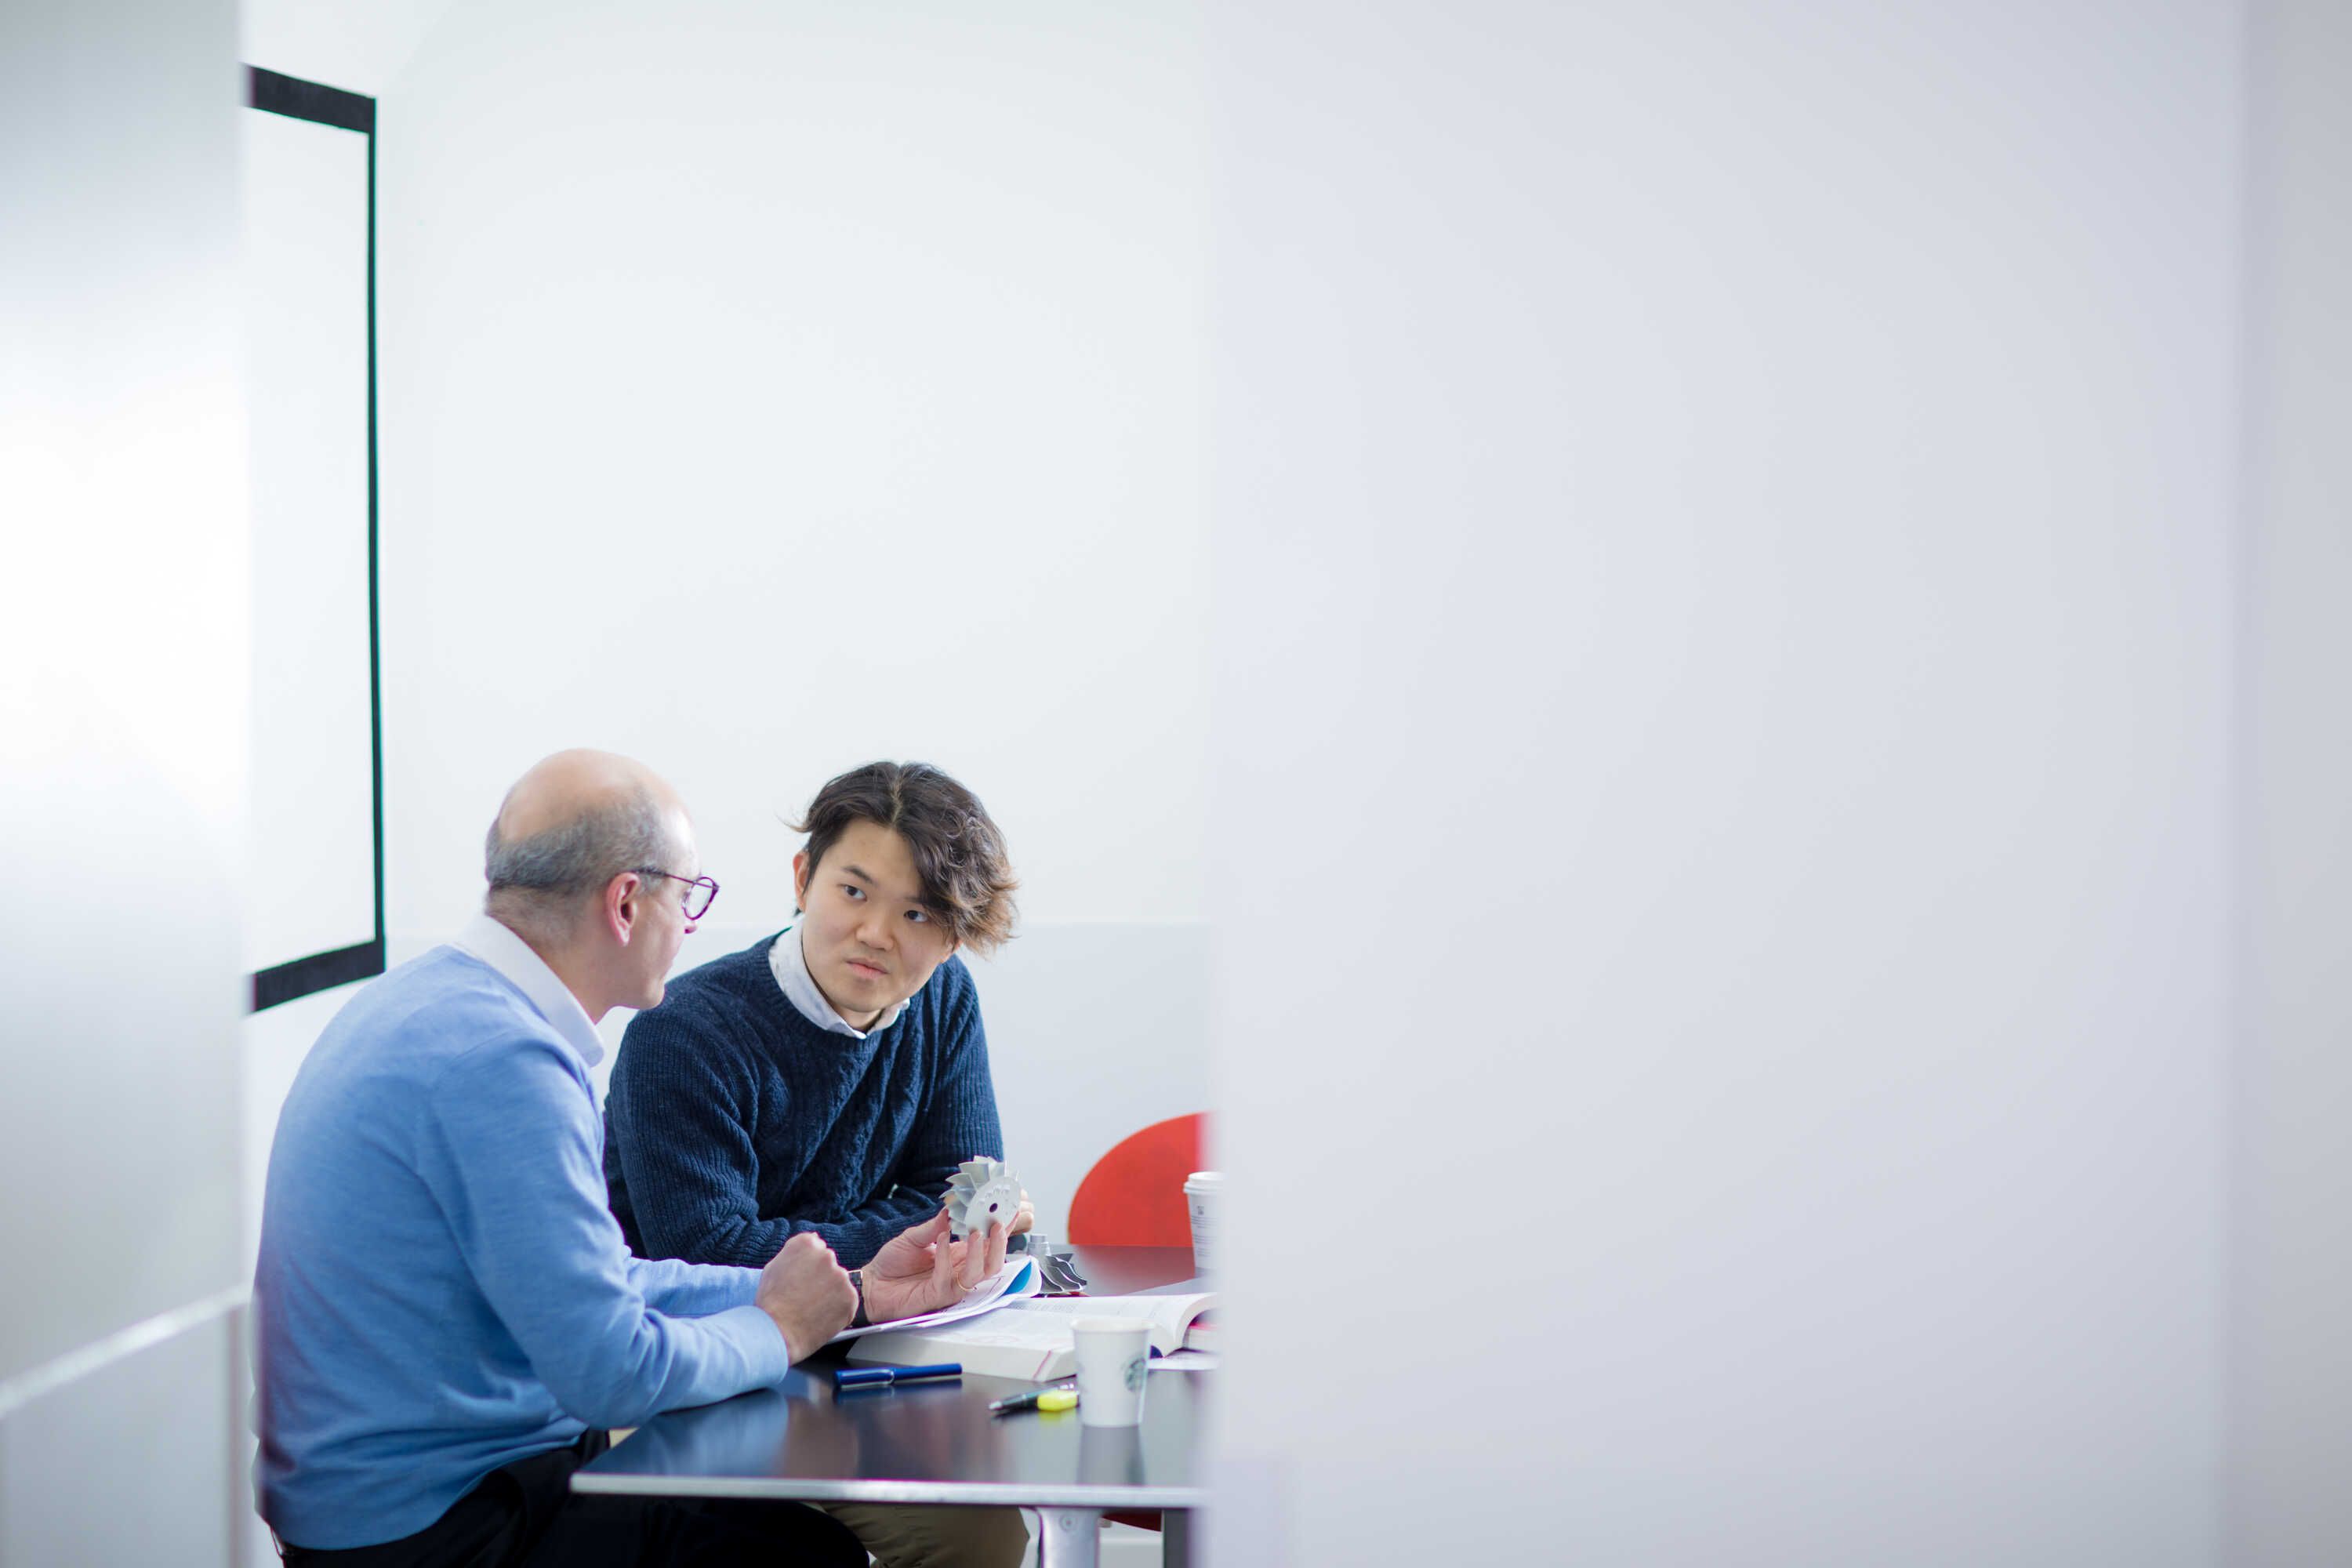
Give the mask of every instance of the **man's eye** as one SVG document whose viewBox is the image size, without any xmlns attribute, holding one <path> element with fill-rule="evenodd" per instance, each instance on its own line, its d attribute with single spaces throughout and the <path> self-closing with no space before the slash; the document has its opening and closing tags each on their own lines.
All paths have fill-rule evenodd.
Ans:
<svg viewBox="0 0 2352 1568">
<path fill-rule="evenodd" d="M 918 923 L 928 923 L 931 918 L 927 912 L 919 910 L 909 910 L 907 914 L 909 920 Z"/>
</svg>

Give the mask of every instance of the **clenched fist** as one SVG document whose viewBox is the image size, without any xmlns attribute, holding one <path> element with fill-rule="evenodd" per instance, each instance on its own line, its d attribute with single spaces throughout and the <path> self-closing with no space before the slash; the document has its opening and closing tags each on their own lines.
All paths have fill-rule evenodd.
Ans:
<svg viewBox="0 0 2352 1568">
<path fill-rule="evenodd" d="M 774 1321 L 784 1337 L 791 1361 L 797 1363 L 850 1323 L 856 1307 L 856 1289 L 831 1250 L 816 1235 L 805 1232 L 793 1236 L 762 1269 L 754 1302 Z"/>
</svg>

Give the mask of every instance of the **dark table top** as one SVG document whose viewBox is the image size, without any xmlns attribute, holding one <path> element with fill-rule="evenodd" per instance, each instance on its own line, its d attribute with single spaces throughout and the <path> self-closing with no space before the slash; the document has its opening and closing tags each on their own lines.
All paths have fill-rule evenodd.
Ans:
<svg viewBox="0 0 2352 1568">
<path fill-rule="evenodd" d="M 988 1403 L 1039 1385 L 982 1376 L 835 1395 L 830 1375 L 846 1346 L 834 1347 L 795 1369 L 779 1387 L 660 1416 L 574 1474 L 572 1485 L 581 1491 L 683 1496 L 1144 1509 L 1193 1509 L 1207 1501 L 1198 1463 L 1215 1372 L 1160 1371 L 1150 1374 L 1140 1427 L 1087 1428 L 1074 1412 L 991 1415 Z M 1188 1248 L 1077 1248 L 1090 1294 L 1106 1295 L 1191 1288 Z"/>
</svg>

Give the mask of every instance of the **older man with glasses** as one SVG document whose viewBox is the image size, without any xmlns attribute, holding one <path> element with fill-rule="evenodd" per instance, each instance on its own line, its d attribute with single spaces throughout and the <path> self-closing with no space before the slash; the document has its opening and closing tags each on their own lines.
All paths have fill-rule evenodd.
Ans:
<svg viewBox="0 0 2352 1568">
<path fill-rule="evenodd" d="M 606 1429 L 772 1384 L 860 1312 L 880 1321 L 948 1304 L 1003 1265 L 1004 1232 L 953 1243 L 921 1225 L 893 1240 L 855 1282 L 818 1237 L 796 1236 L 758 1268 L 632 1258 L 604 1199 L 602 1123 L 588 1073 L 604 1053 L 593 1024 L 614 1006 L 654 1006 L 679 948 L 719 889 L 698 868 L 691 825 L 674 791 L 637 763 L 574 751 L 542 761 L 509 793 L 488 837 L 486 912 L 456 940 L 380 978 L 343 1008 L 311 1051 L 284 1106 L 271 1155 L 255 1294 L 258 1362 L 259 1504 L 292 1563 L 365 1565 L 865 1563 L 865 1554 L 840 1523 L 797 1505 L 655 1503 L 574 1496 L 570 1473 L 606 1446 Z"/>
</svg>

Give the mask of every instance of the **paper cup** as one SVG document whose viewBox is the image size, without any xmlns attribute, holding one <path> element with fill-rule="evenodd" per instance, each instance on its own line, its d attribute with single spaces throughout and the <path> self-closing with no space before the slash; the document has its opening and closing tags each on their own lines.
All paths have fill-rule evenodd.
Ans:
<svg viewBox="0 0 2352 1568">
<path fill-rule="evenodd" d="M 1118 1428 L 1097 1427 L 1083 1429 L 1079 1436 L 1078 1480 L 1088 1485 L 1139 1485 L 1147 1479 L 1139 1428 L 1132 1426 Z"/>
<path fill-rule="evenodd" d="M 1080 1318 L 1073 1321 L 1080 1421 L 1089 1426 L 1132 1426 L 1140 1423 L 1149 1373 L 1148 1327 L 1142 1323 L 1118 1320 Z"/>
<path fill-rule="evenodd" d="M 1195 1273 L 1207 1274 L 1214 1269 L 1223 1173 L 1214 1171 L 1192 1173 L 1184 1184 L 1192 1245 Z"/>
</svg>

